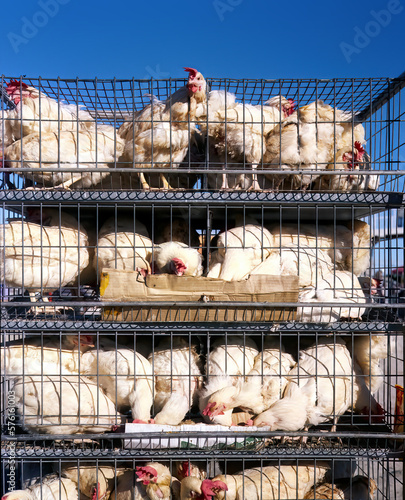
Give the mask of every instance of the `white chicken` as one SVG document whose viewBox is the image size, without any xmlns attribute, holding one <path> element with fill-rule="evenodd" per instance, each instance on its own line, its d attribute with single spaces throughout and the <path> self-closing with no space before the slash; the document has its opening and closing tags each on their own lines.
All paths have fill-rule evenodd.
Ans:
<svg viewBox="0 0 405 500">
<path fill-rule="evenodd" d="M 280 351 L 280 343 L 273 339 L 267 338 L 264 345 L 264 350 L 255 357 L 253 368 L 246 376 L 246 382 L 231 386 L 224 387 L 215 392 L 209 397 L 207 405 L 209 408 L 206 413 L 209 415 L 219 412 L 226 412 L 231 409 L 239 407 L 245 410 L 249 410 L 255 414 L 259 414 L 269 407 L 282 396 L 287 382 L 286 376 L 295 364 L 294 360 L 290 354 L 284 352 L 283 346 Z M 216 404 L 219 400 L 218 406 L 211 406 Z"/>
<path fill-rule="evenodd" d="M 326 483 L 321 484 L 311 489 L 304 497 L 304 499 L 311 500 L 319 500 L 323 499 L 332 500 L 343 500 L 347 499 L 354 500 L 372 500 L 377 489 L 376 482 L 372 479 L 362 475 L 358 475 L 353 477 L 340 479 L 335 481 L 334 484 Z"/>
<path fill-rule="evenodd" d="M 335 426 L 339 417 L 349 409 L 368 416 L 374 415 L 378 416 L 376 421 L 381 422 L 382 408 L 372 396 L 361 377 L 358 377 L 359 369 L 356 363 L 352 361 L 350 354 L 343 340 L 338 337 L 334 338 L 320 337 L 315 345 L 301 351 L 299 361 L 287 376 L 288 381 L 282 398 L 261 414 L 254 419 L 254 425 L 263 426 L 269 426 L 272 430 L 295 431 L 333 419 Z"/>
<path fill-rule="evenodd" d="M 362 288 L 356 276 L 347 271 L 333 271 L 323 274 L 316 285 L 307 286 L 299 290 L 298 303 L 308 303 L 308 306 L 298 306 L 297 311 L 296 320 L 302 322 L 326 323 L 338 321 L 342 319 L 355 319 L 359 320 L 364 315 L 366 308 L 362 306 L 366 301 Z M 337 306 L 324 306 L 323 303 L 333 303 Z"/>
<path fill-rule="evenodd" d="M 4 109 L 0 111 L 1 118 L 0 123 L 0 161 L 3 156 L 3 150 L 15 141 L 15 138 L 13 134 L 9 116 L 9 110 Z"/>
<path fill-rule="evenodd" d="M 203 75 L 193 68 L 184 68 L 190 73 L 187 84 L 168 97 L 164 102 L 153 99 L 151 103 L 134 115 L 133 120 L 124 123 L 120 128 L 118 133 L 125 141 L 125 147 L 121 161 L 125 161 L 139 168 L 176 168 L 184 159 L 197 133 L 196 121 L 196 114 L 197 106 L 206 101 L 206 83 Z M 160 173 L 161 185 L 163 189 L 171 189 L 166 174 Z M 139 175 L 144 191 L 152 188 L 146 179 L 145 175 L 142 171 Z"/>
<path fill-rule="evenodd" d="M 321 101 L 317 101 L 308 105 L 301 107 L 273 129 L 267 139 L 263 161 L 268 169 L 277 170 L 309 170 L 320 171 L 316 174 L 296 174 L 291 177 L 292 188 L 306 190 L 322 173 L 334 159 L 342 147 L 347 155 L 343 160 L 349 164 L 353 155 L 353 144 L 358 140 L 361 146 L 364 142 L 364 129 L 360 124 L 353 128 L 350 114 L 344 112 L 325 104 Z M 277 173 L 265 174 L 270 181 L 274 183 L 274 188 L 278 189 L 281 183 L 289 174 Z"/>
<path fill-rule="evenodd" d="M 173 498 L 171 494 L 171 489 L 177 492 L 180 488 L 179 481 L 171 476 L 170 471 L 167 467 L 157 462 L 150 462 L 143 466 L 136 467 L 136 472 L 132 470 L 126 471 L 123 475 L 118 478 L 118 483 L 116 489 L 110 496 L 111 499 L 118 500 L 169 500 Z"/>
<path fill-rule="evenodd" d="M 203 480 L 194 476 L 190 476 L 181 480 L 180 491 L 180 500 L 211 500 L 218 492 L 222 490 L 226 491 L 228 488 L 226 484 L 222 481 L 217 481 L 206 479 Z"/>
<path fill-rule="evenodd" d="M 92 344 L 92 337 L 89 335 L 80 335 L 80 340 L 75 334 L 58 339 L 26 338 L 23 344 L 19 341 L 9 342 L 0 348 L 1 373 L 7 375 L 39 375 L 42 373 L 45 375 L 72 374 L 79 372 L 79 360 L 82 350 L 88 349 Z M 78 346 L 80 341 L 80 349 Z"/>
<path fill-rule="evenodd" d="M 99 125 L 95 130 L 81 130 L 77 133 L 72 131 L 49 132 L 40 134 L 34 133 L 26 136 L 7 147 L 4 152 L 5 166 L 11 168 L 26 168 L 31 170 L 19 174 L 35 182 L 40 186 L 64 188 L 87 188 L 97 185 L 102 179 L 108 175 L 108 171 L 101 171 L 97 169 L 108 169 L 112 167 L 123 150 L 123 141 L 118 137 L 114 127 L 106 125 Z"/>
<path fill-rule="evenodd" d="M 104 268 L 123 270 L 133 270 L 140 269 L 149 270 L 152 253 L 152 242 L 149 237 L 147 229 L 141 222 L 123 216 L 116 218 L 108 218 L 101 228 L 98 234 L 98 241 L 93 263 L 93 265 L 99 275 Z"/>
<path fill-rule="evenodd" d="M 93 500 L 100 500 L 103 498 L 109 498 L 111 493 L 114 489 L 116 480 L 125 473 L 126 469 L 124 469 L 99 463 L 97 466 L 88 464 L 82 461 L 79 466 L 75 463 L 63 463 L 61 470 L 61 474 L 72 481 L 76 484 L 81 494 L 80 498 L 84 497 Z"/>
<path fill-rule="evenodd" d="M 26 219 L 13 220 L 0 226 L 0 254 L 4 263 L 0 270 L 0 278 L 7 286 L 27 289 L 31 291 L 53 290 L 73 282 L 80 272 L 86 268 L 89 262 L 88 239 L 86 231 L 73 216 L 54 209 L 43 208 L 42 210 L 36 209 L 28 209 Z"/>
<path fill-rule="evenodd" d="M 326 338 L 319 338 L 317 343 L 313 346 L 300 352 L 300 360 L 287 376 L 288 381 L 282 399 L 278 400 L 267 410 L 254 419 L 254 424 L 260 426 L 269 426 L 271 430 L 296 431 L 309 426 L 319 424 L 333 418 L 335 425 L 338 418 L 349 409 L 357 398 L 358 387 L 355 381 L 354 370 L 352 360 L 343 340 L 339 338 Z"/>
<path fill-rule="evenodd" d="M 57 474 L 52 474 L 38 479 L 38 481 L 24 490 L 15 490 L 2 496 L 2 500 L 79 500 L 79 493 L 75 482 L 67 478 L 60 478 Z"/>
<path fill-rule="evenodd" d="M 359 131 L 362 135 L 362 139 L 353 141 L 353 149 L 351 143 L 352 139 L 350 135 L 343 136 L 348 144 L 336 153 L 336 163 L 330 163 L 327 167 L 328 174 L 324 173 L 315 181 L 314 190 L 322 191 L 343 192 L 353 192 L 376 191 L 378 188 L 380 178 L 378 174 L 371 173 L 371 158 L 361 145 L 364 143 L 364 131 L 363 127 L 358 125 L 354 128 L 354 132 Z M 336 170 L 345 170 L 348 173 L 336 174 L 331 173 Z"/>
<path fill-rule="evenodd" d="M 75 104 L 71 105 L 50 98 L 37 89 L 17 80 L 11 80 L 6 89 L 9 97 L 17 107 L 7 112 L 7 122 L 6 126 L 9 127 L 13 135 L 14 141 L 31 134 L 42 135 L 51 132 L 70 131 L 77 132 L 83 130 L 95 129 L 96 123 L 89 113 Z"/>
<path fill-rule="evenodd" d="M 35 433 L 61 434 L 94 433 L 110 431 L 113 425 L 121 422 L 121 415 L 117 412 L 114 404 L 100 389 L 94 381 L 78 375 L 42 376 L 27 376 L 15 378 L 13 388 L 15 395 L 16 407 L 21 417 L 21 425 L 30 432 Z"/>
<path fill-rule="evenodd" d="M 287 275 L 299 277 L 299 284 L 300 288 L 311 285 L 316 285 L 323 277 L 333 271 L 332 263 L 328 255 L 321 250 L 317 250 L 311 247 L 299 246 L 290 244 L 273 251 L 266 259 L 251 271 L 250 275 L 267 275 L 280 276 Z"/>
<path fill-rule="evenodd" d="M 370 250 L 371 242 L 370 227 L 365 221 L 355 220 L 336 225 L 312 225 L 308 224 L 292 225 L 286 225 L 274 224 L 268 228 L 271 233 L 274 237 L 274 245 L 276 249 L 280 247 L 295 245 L 299 247 L 309 247 L 318 249 L 323 251 L 340 270 L 344 270 L 352 272 L 357 276 L 365 272 L 370 266 Z"/>
<path fill-rule="evenodd" d="M 175 337 L 172 339 L 163 339 L 155 350 L 150 354 L 148 359 L 152 366 L 155 379 L 154 409 L 156 414 L 153 421 L 157 424 L 179 425 L 186 415 L 196 401 L 197 393 L 202 386 L 201 363 L 200 358 L 194 347 L 185 340 L 179 337 Z"/>
<path fill-rule="evenodd" d="M 180 462 L 174 462 L 174 474 L 176 478 L 180 481 L 185 478 L 191 476 L 195 477 L 202 480 L 206 478 L 207 474 L 205 470 L 200 466 L 196 463 L 189 460 L 187 460 Z"/>
<path fill-rule="evenodd" d="M 222 474 L 215 477 L 211 480 L 200 481 L 200 485 L 195 479 L 187 478 L 183 480 L 181 484 L 182 500 L 194 498 L 205 500 L 224 500 L 260 500 L 297 499 L 301 498 L 315 485 L 323 479 L 330 468 L 319 464 L 315 467 L 303 465 L 296 466 L 292 465 L 268 466 L 248 469 L 236 474 Z M 186 497 L 186 488 L 191 493 Z M 192 492 L 198 493 L 193 497 Z M 198 496 L 199 492 L 203 495 Z"/>
<path fill-rule="evenodd" d="M 221 395 L 226 403 L 229 399 L 228 392 L 233 396 L 235 392 L 234 386 L 241 387 L 246 380 L 246 376 L 252 369 L 254 365 L 254 360 L 259 353 L 255 343 L 251 338 L 247 337 L 228 336 L 224 339 L 217 339 L 213 344 L 213 348 L 208 357 L 206 367 L 206 373 L 208 380 L 206 387 L 201 391 L 199 399 L 199 406 L 201 413 L 205 416 L 207 421 L 223 425 L 231 426 L 233 408 L 226 409 L 225 403 L 220 399 L 212 400 L 211 396 L 221 390 Z"/>
<path fill-rule="evenodd" d="M 251 271 L 269 256 L 274 246 L 274 238 L 268 230 L 258 225 L 248 224 L 249 225 L 236 227 L 220 234 L 217 241 L 218 250 L 212 254 L 211 268 L 207 277 L 218 278 L 228 281 L 238 281 L 247 278 Z"/>
<path fill-rule="evenodd" d="M 355 335 L 354 340 L 353 355 L 359 366 L 364 376 L 364 382 L 372 394 L 375 394 L 384 382 L 384 372 L 380 364 L 380 360 L 386 359 L 389 353 L 387 336 L 383 335 L 376 335 L 369 334 L 361 336 Z"/>
<path fill-rule="evenodd" d="M 152 366 L 140 353 L 128 348 L 114 345 L 109 348 L 103 347 L 85 352 L 81 357 L 82 373 L 103 389 L 110 400 L 114 402 L 119 411 L 125 411 L 131 408 L 133 420 L 148 422 L 150 418 L 151 407 L 153 402 L 154 384 Z"/>
<path fill-rule="evenodd" d="M 261 161 L 266 145 L 266 137 L 274 127 L 293 112 L 294 106 L 292 99 L 288 100 L 281 96 L 276 96 L 267 101 L 262 105 L 254 105 L 235 102 L 235 96 L 223 91 L 212 91 L 209 95 L 207 116 L 200 116 L 202 131 L 207 133 L 210 146 L 210 162 L 217 160 L 217 169 L 221 168 L 220 164 L 225 162 L 225 167 L 236 170 L 242 166 L 252 170 L 256 170 Z M 242 174 L 223 174 L 220 189 L 235 188 L 253 190 L 260 190 L 256 175 L 253 171 L 250 175 Z M 209 187 L 218 188 L 217 174 L 208 174 Z"/>
<path fill-rule="evenodd" d="M 173 241 L 169 241 L 153 247 L 153 268 L 155 272 L 174 274 L 178 276 L 190 276 L 197 277 L 201 276 L 203 272 L 202 259 L 203 259 L 202 255 L 196 248 L 192 248 L 184 243 Z"/>
<path fill-rule="evenodd" d="M 285 275 L 298 276 L 300 289 L 298 297 L 298 303 L 311 303 L 311 305 L 298 307 L 296 320 L 303 322 L 333 322 L 343 318 L 360 319 L 366 309 L 360 305 L 365 304 L 366 300 L 361 286 L 356 276 L 347 271 L 336 271 L 328 254 L 321 250 L 314 248 L 290 244 L 272 252 L 262 263 L 252 270 L 250 274 L 281 276 Z M 335 303 L 336 306 L 323 306 L 322 303 Z M 341 304 L 354 304 L 345 306 Z"/>
</svg>

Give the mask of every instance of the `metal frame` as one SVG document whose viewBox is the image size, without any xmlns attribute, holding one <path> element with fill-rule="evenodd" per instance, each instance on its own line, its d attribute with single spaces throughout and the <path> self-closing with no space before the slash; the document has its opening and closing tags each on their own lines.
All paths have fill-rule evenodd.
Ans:
<svg viewBox="0 0 405 500">
<path fill-rule="evenodd" d="M 282 192 L 221 192 L 207 189 L 203 179 L 190 191 L 151 192 L 128 189 L 123 191 L 109 189 L 72 191 L 8 189 L 5 183 L 0 190 L 0 200 L 5 211 L 22 214 L 27 207 L 49 206 L 76 211 L 136 207 L 136 211 L 161 209 L 182 210 L 190 215 L 194 210 L 211 228 L 212 218 L 224 211 L 227 215 L 238 209 L 279 213 L 286 222 L 299 219 L 327 220 L 332 218 L 335 225 L 342 220 L 369 217 L 379 227 L 378 215 L 401 208 L 405 202 L 404 185 L 405 171 L 401 171 L 400 151 L 404 148 L 403 130 L 404 115 L 401 89 L 405 88 L 405 72 L 397 78 L 310 80 L 248 80 L 214 79 L 209 80 L 212 89 L 226 89 L 247 103 L 259 104 L 272 95 L 284 94 L 299 101 L 301 106 L 319 98 L 345 111 L 353 112 L 353 123 L 364 122 L 372 153 L 378 151 L 378 155 L 372 158 L 372 175 L 381 175 L 383 180 L 377 192 L 352 193 Z M 172 463 L 176 459 L 192 459 L 205 461 L 206 465 L 212 461 L 228 463 L 242 461 L 242 469 L 254 463 L 260 467 L 268 460 L 340 460 L 347 459 L 358 465 L 360 471 L 367 475 L 373 470 L 381 479 L 378 485 L 378 499 L 400 498 L 404 480 L 398 467 L 404 455 L 404 433 L 394 435 L 389 427 L 377 426 L 346 430 L 343 426 L 333 433 L 328 425 L 322 431 L 272 432 L 256 432 L 252 443 L 244 449 L 235 449 L 234 443 L 218 449 L 195 449 L 189 446 L 184 449 L 122 449 L 123 438 L 140 439 L 144 435 L 116 433 L 85 435 L 53 435 L 25 434 L 19 427 L 14 436 L 2 431 L 3 472 L 12 445 L 18 465 L 37 461 L 40 469 L 51 461 L 84 460 L 114 463 L 132 460 L 132 465 L 151 459 Z M 393 344 L 403 337 L 405 330 L 404 312 L 405 304 L 389 300 L 384 303 L 367 304 L 367 314 L 359 321 L 338 321 L 334 323 L 302 323 L 293 321 L 287 316 L 278 322 L 183 322 L 169 321 L 151 322 L 102 320 L 92 308 L 100 307 L 100 302 L 82 300 L 60 301 L 55 307 L 41 299 L 32 306 L 33 312 L 10 316 L 11 308 L 24 308 L 28 304 L 22 301 L 2 302 L 2 337 L 5 341 L 37 335 L 61 338 L 73 330 L 79 333 L 114 336 L 157 338 L 169 334 L 187 335 L 188 339 L 206 338 L 221 334 L 264 337 L 268 333 L 299 341 L 310 335 L 338 335 L 351 340 L 365 333 L 386 334 Z M 147 104 L 146 91 L 162 100 L 184 84 L 184 79 L 154 80 L 72 80 L 23 78 L 27 82 L 38 87 L 50 97 L 85 106 L 94 118 L 116 125 L 127 119 L 129 113 Z M 385 385 L 383 401 L 389 401 L 394 382 L 403 380 L 405 362 L 403 354 L 396 352 L 389 355 L 388 380 Z M 196 303 L 170 301 L 147 303 L 145 310 L 165 305 L 172 308 L 198 306 L 202 311 L 212 308 L 229 308 L 229 303 Z M 72 308 L 67 315 L 35 315 L 35 308 Z M 295 307 L 295 303 L 257 303 L 248 305 L 260 311 L 280 306 L 284 308 Z M 14 106 L 3 89 L 6 78 L 2 75 L 0 83 L 2 110 Z M 400 243 L 389 239 L 387 249 L 401 251 Z M 207 164 L 203 167 L 193 167 L 193 172 L 203 177 L 207 171 Z M 119 309 L 123 304 L 114 301 L 103 303 L 104 307 Z M 178 435 L 186 441 L 195 435 L 183 432 Z M 161 439 L 161 434 L 151 432 L 149 438 Z M 3 172 L 15 176 L 15 170 L 5 168 Z M 247 433 L 235 432 L 232 437 L 245 437 Z M 244 308 L 247 303 L 232 303 L 235 307 Z M 218 432 L 215 436 L 229 438 L 229 434 Z M 238 169 L 226 168 L 229 173 L 241 173 Z M 115 168 L 114 173 L 127 172 L 125 168 Z M 210 169 L 211 173 L 222 174 L 222 169 Z M 389 257 L 385 267 L 393 268 Z M 173 169 L 162 169 L 158 171 L 172 173 Z M 389 416 L 393 421 L 393 411 L 390 407 Z M 381 226 L 390 225 L 384 218 Z M 15 186 L 22 186 L 21 182 L 14 182 Z"/>
</svg>

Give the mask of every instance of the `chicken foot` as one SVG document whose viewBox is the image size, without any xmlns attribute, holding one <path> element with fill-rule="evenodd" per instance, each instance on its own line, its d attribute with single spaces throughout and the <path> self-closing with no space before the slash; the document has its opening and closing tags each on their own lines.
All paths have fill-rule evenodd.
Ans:
<svg viewBox="0 0 405 500">
<path fill-rule="evenodd" d="M 258 164 L 251 164 L 252 170 L 252 185 L 247 189 L 248 193 L 250 191 L 262 191 L 258 181 L 257 168 Z"/>
</svg>

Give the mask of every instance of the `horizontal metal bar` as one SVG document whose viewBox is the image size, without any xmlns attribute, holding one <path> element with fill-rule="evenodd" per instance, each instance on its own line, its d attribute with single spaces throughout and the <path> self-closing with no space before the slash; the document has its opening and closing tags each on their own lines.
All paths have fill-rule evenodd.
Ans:
<svg viewBox="0 0 405 500">
<path fill-rule="evenodd" d="M 58 320 L 12 320 L 2 319 L 3 334 L 16 335 L 23 330 L 27 332 L 46 332 L 47 335 L 57 334 L 58 330 L 69 332 L 77 330 L 100 332 L 142 332 L 146 334 L 173 331 L 192 333 L 208 332 L 212 331 L 217 332 L 232 330 L 236 332 L 259 331 L 263 330 L 267 331 L 272 327 L 277 328 L 276 332 L 296 334 L 296 332 L 304 332 L 308 333 L 327 332 L 333 333 L 344 332 L 348 333 L 381 332 L 389 333 L 397 331 L 404 332 L 404 325 L 401 321 L 397 323 L 389 322 L 353 322 L 316 323 L 284 322 L 225 322 L 221 321 L 215 322 L 161 322 L 132 322 L 73 320 L 62 321 Z"/>
<path fill-rule="evenodd" d="M 188 192 L 183 191 L 86 191 L 44 190 L 39 189 L 35 190 L 8 190 L 0 191 L 0 202 L 24 202 L 28 203 L 49 202 L 67 202 L 104 203 L 129 202 L 180 203 L 188 202 L 191 206 L 205 204 L 215 205 L 224 203 L 233 204 L 239 203 L 260 204 L 270 204 L 279 206 L 280 203 L 286 203 L 290 209 L 292 203 L 298 205 L 320 205 L 335 206 L 339 209 L 345 206 L 358 205 L 370 206 L 370 211 L 375 209 L 371 205 L 381 205 L 385 207 L 398 208 L 402 207 L 405 200 L 405 195 L 401 193 L 316 193 L 289 192 L 285 193 L 257 192 L 245 192 L 241 191 L 229 192 L 201 191 Z"/>
<path fill-rule="evenodd" d="M 59 300 L 55 302 L 46 302 L 42 301 L 30 302 L 24 302 L 12 301 L 1 303 L 5 307 L 37 307 L 54 307 L 58 308 L 67 307 L 128 307 L 137 306 L 140 308 L 157 307 L 208 308 L 254 308 L 258 309 L 287 308 L 307 307 L 318 308 L 365 308 L 386 310 L 395 309 L 405 309 L 405 303 L 392 303 L 386 304 L 376 303 L 328 302 L 277 302 L 272 303 L 266 302 L 236 302 L 230 301 L 224 302 L 220 301 L 204 302 L 158 301 L 143 302 L 139 301 L 75 301 L 77 300 L 65 301 Z"/>
<path fill-rule="evenodd" d="M 234 438 L 277 438 L 285 437 L 298 438 L 304 436 L 311 438 L 349 438 L 353 440 L 368 439 L 385 439 L 395 441 L 405 441 L 405 433 L 371 433 L 370 432 L 364 433 L 356 431 L 350 432 L 342 432 L 338 431 L 334 432 L 324 431 L 320 432 L 302 431 L 293 432 L 271 431 L 264 431 L 240 432 L 232 430 L 233 431 L 223 431 L 209 432 L 205 433 L 201 431 L 195 432 L 182 432 L 170 431 L 170 433 L 164 435 L 175 438 L 194 438 L 203 436 L 208 436 L 233 439 Z M 14 435 L 16 436 L 1 435 L 1 440 L 15 442 L 47 441 L 64 440 L 73 440 L 100 439 L 109 440 L 114 439 L 158 439 L 162 438 L 162 431 L 152 431 L 149 432 L 125 433 L 127 432 L 80 434 L 54 434 L 50 435 L 44 434 Z"/>
</svg>

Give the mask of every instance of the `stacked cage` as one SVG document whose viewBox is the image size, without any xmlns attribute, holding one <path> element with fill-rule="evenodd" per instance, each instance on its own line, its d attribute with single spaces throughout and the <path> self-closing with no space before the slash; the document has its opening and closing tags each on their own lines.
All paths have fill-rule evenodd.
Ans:
<svg viewBox="0 0 405 500">
<path fill-rule="evenodd" d="M 7 499 L 235 499 L 395 499 L 403 497 L 404 419 L 403 415 L 405 304 L 404 261 L 404 79 L 271 80 L 206 79 L 197 70 L 187 67 L 187 80 L 60 80 L 1 77 L 2 222 L 0 229 L 2 316 L 1 374 L 2 466 L 1 494 Z"/>
</svg>

